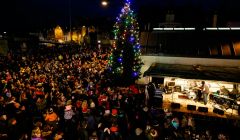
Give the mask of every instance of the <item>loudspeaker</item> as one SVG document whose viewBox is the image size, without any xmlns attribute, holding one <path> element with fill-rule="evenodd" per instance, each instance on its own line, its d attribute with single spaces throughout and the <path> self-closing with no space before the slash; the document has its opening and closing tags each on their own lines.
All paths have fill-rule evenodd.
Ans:
<svg viewBox="0 0 240 140">
<path fill-rule="evenodd" d="M 171 103 L 171 108 L 176 109 L 180 109 L 180 104 L 178 103 Z"/>
<path fill-rule="evenodd" d="M 153 100 L 153 106 L 156 107 L 160 107 L 161 108 L 162 107 L 163 99 L 162 98 L 158 98 L 154 97 Z"/>
<path fill-rule="evenodd" d="M 206 107 L 198 107 L 198 111 L 201 112 L 207 113 L 208 112 L 208 108 Z"/>
<path fill-rule="evenodd" d="M 195 111 L 196 110 L 196 106 L 194 105 L 187 105 L 187 110 L 190 110 Z"/>
<path fill-rule="evenodd" d="M 224 111 L 220 109 L 216 108 L 215 109 L 214 107 L 213 112 L 219 114 L 220 115 L 224 115 Z"/>
</svg>

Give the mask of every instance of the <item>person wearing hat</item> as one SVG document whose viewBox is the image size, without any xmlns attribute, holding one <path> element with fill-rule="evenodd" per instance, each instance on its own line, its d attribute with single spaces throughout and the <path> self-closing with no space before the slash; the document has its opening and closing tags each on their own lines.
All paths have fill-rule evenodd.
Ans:
<svg viewBox="0 0 240 140">
<path fill-rule="evenodd" d="M 64 112 L 64 117 L 65 121 L 71 120 L 73 116 L 74 114 L 75 116 L 75 114 L 72 109 L 72 104 L 71 100 L 68 100 L 65 107 Z"/>
<path fill-rule="evenodd" d="M 49 108 L 45 117 L 45 119 L 46 123 L 50 125 L 51 126 L 56 126 L 58 119 L 58 115 L 54 112 L 53 108 Z"/>
<path fill-rule="evenodd" d="M 116 109 L 112 109 L 111 112 L 110 120 L 111 118 L 110 122 L 111 120 L 111 123 L 117 123 L 118 121 L 118 110 Z"/>
<path fill-rule="evenodd" d="M 118 110 L 116 109 L 112 109 L 112 114 L 111 112 L 112 116 L 116 117 L 118 114 Z"/>
<path fill-rule="evenodd" d="M 66 139 L 73 139 L 74 135 L 74 131 L 72 126 L 74 125 L 74 121 L 73 117 L 75 114 L 75 113 L 72 108 L 71 100 L 68 100 L 64 110 L 64 120 L 65 120 L 64 124 L 65 128 L 65 133 Z"/>
</svg>

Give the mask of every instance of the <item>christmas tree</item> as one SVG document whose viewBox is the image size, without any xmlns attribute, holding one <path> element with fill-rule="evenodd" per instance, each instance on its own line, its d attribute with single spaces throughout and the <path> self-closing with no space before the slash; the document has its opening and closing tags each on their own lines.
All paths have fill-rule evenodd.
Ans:
<svg viewBox="0 0 240 140">
<path fill-rule="evenodd" d="M 114 40 L 115 40 L 113 44 L 112 53 L 109 59 L 109 69 L 111 77 L 111 79 L 114 85 L 121 86 L 128 86 L 135 83 L 136 80 L 140 78 L 141 73 L 140 72 L 141 67 L 143 64 L 140 58 L 141 52 L 140 53 L 139 34 L 139 27 L 135 16 L 133 12 L 130 8 L 130 1 L 126 0 L 124 6 L 121 11 L 121 14 L 117 17 L 113 32 L 114 34 Z"/>
</svg>

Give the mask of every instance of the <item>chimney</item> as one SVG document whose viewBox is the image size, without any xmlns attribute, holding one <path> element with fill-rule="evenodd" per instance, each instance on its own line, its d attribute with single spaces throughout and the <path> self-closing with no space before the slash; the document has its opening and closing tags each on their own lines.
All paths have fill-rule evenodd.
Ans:
<svg viewBox="0 0 240 140">
<path fill-rule="evenodd" d="M 217 14 L 214 14 L 213 17 L 212 27 L 217 27 Z"/>
<path fill-rule="evenodd" d="M 175 14 L 174 16 L 173 11 L 168 11 L 168 13 L 166 15 L 166 20 L 165 18 L 166 23 L 173 23 L 174 22 Z"/>
<path fill-rule="evenodd" d="M 152 30 L 151 29 L 151 25 L 152 24 L 148 23 L 147 28 L 148 31 Z"/>
<path fill-rule="evenodd" d="M 149 31 L 150 29 L 150 23 L 148 23 L 144 25 L 144 29 L 145 31 Z"/>
</svg>

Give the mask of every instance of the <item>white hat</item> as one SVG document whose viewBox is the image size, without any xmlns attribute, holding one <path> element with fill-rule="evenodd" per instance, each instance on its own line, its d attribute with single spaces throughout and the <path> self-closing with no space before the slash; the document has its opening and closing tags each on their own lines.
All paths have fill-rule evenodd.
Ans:
<svg viewBox="0 0 240 140">
<path fill-rule="evenodd" d="M 145 106 L 143 109 L 144 112 L 147 112 L 148 111 L 148 107 Z"/>
<path fill-rule="evenodd" d="M 53 113 L 53 108 L 49 108 L 48 112 L 49 114 Z"/>
<path fill-rule="evenodd" d="M 105 114 L 103 115 L 109 115 L 110 114 L 110 110 L 105 110 Z"/>
<path fill-rule="evenodd" d="M 93 102 L 90 103 L 90 108 L 95 108 L 95 103 Z"/>
</svg>

